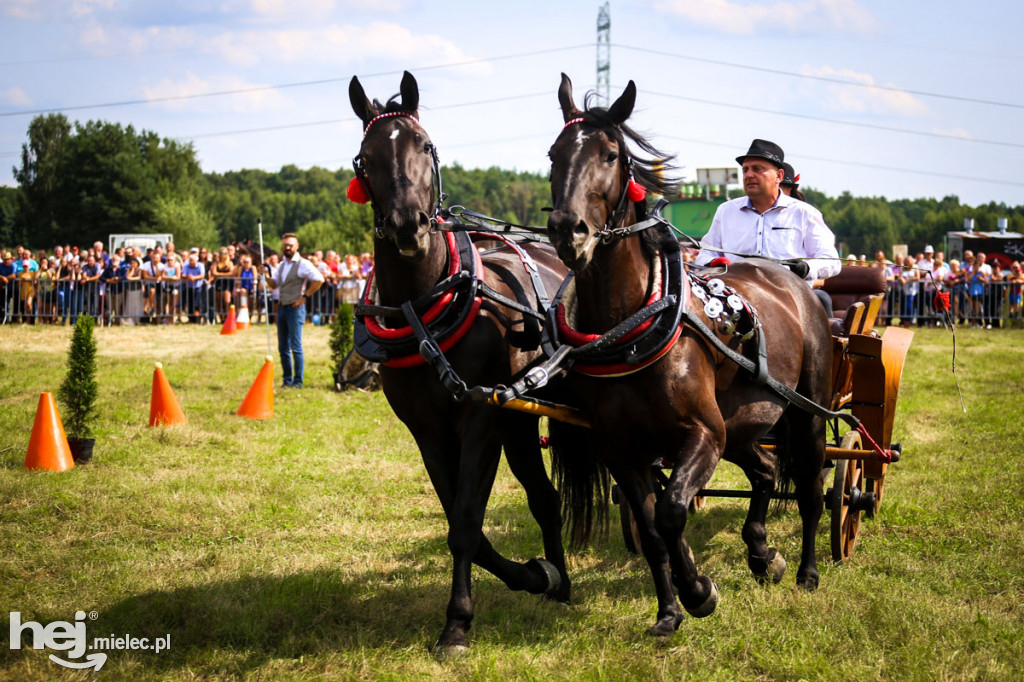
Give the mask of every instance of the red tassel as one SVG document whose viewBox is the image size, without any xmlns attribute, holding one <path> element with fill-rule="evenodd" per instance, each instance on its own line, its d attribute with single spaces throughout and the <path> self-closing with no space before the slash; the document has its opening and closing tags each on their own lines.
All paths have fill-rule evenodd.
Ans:
<svg viewBox="0 0 1024 682">
<path fill-rule="evenodd" d="M 626 193 L 629 200 L 634 203 L 642 201 L 646 198 L 647 190 L 646 188 L 638 183 L 632 178 L 630 178 L 627 185 Z"/>
<path fill-rule="evenodd" d="M 365 186 L 359 177 L 354 177 L 350 182 L 347 189 L 347 198 L 354 203 L 365 204 L 369 202 L 369 198 Z"/>
<path fill-rule="evenodd" d="M 938 311 L 944 313 L 950 311 L 950 295 L 948 292 L 940 291 L 936 291 L 933 303 L 934 308 Z"/>
</svg>

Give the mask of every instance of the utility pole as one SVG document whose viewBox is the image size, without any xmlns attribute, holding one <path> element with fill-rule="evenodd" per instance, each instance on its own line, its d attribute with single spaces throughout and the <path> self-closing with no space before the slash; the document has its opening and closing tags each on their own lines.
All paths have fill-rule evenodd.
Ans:
<svg viewBox="0 0 1024 682">
<path fill-rule="evenodd" d="M 605 106 L 610 106 L 610 88 L 609 84 L 610 74 L 610 2 L 605 2 L 599 10 L 597 21 L 597 50 L 596 73 L 596 92 L 598 96 L 598 104 Z"/>
</svg>

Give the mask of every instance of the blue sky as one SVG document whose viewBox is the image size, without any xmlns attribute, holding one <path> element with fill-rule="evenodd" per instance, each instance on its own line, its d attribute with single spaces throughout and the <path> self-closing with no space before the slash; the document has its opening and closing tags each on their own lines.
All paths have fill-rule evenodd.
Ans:
<svg viewBox="0 0 1024 682">
<path fill-rule="evenodd" d="M 346 95 L 350 76 L 359 75 L 369 95 L 384 99 L 397 92 L 402 70 L 410 70 L 420 82 L 422 121 L 446 163 L 547 172 L 546 152 L 562 126 L 555 93 L 563 70 L 573 79 L 579 103 L 596 82 L 596 19 L 602 0 L 475 2 L 395 0 L 214 0 L 175 2 L 131 0 L 0 0 L 0 183 L 11 184 L 32 111 L 62 110 L 73 122 L 102 118 L 193 143 L 205 171 L 349 166 L 361 136 Z M 1010 1 L 950 2 L 946 0 L 611 0 L 611 92 L 615 98 L 631 78 L 640 90 L 632 124 L 677 158 L 684 177 L 693 179 L 697 168 L 731 166 L 755 136 L 779 142 L 806 185 L 829 193 L 896 198 L 959 196 L 964 203 L 1024 204 L 1020 157 L 1024 151 L 1024 44 L 1018 39 L 1024 8 Z"/>
</svg>

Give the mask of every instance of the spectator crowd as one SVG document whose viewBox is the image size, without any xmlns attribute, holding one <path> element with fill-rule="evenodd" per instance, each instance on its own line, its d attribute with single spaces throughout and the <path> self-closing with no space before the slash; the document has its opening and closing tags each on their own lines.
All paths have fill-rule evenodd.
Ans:
<svg viewBox="0 0 1024 682">
<path fill-rule="evenodd" d="M 200 246 L 178 251 L 173 243 L 141 251 L 138 247 L 125 247 L 108 254 L 102 242 L 97 242 L 90 248 L 59 244 L 49 252 L 41 250 L 34 253 L 21 246 L 0 251 L 0 323 L 55 324 L 74 323 L 79 315 L 88 314 L 108 325 L 165 324 L 222 324 L 231 306 L 248 308 L 254 322 L 263 321 L 265 314 L 273 321 L 277 291 L 263 292 L 259 258 L 242 247 L 226 245 L 212 251 Z M 325 285 L 316 292 L 308 308 L 313 323 L 329 323 L 341 303 L 357 303 L 374 263 L 370 253 L 339 255 L 336 251 L 315 251 L 305 256 L 325 276 Z M 270 254 L 265 266 L 274 270 L 281 260 L 277 254 Z"/>
<path fill-rule="evenodd" d="M 100 241 L 91 247 L 55 246 L 52 251 L 31 251 L 21 246 L 0 250 L 0 322 L 73 324 L 80 314 L 92 315 L 107 325 L 166 324 L 222 324 L 231 305 L 248 308 L 254 322 L 262 322 L 268 313 L 260 286 L 259 259 L 231 244 L 214 250 L 196 246 L 180 253 L 173 243 L 141 252 L 137 247 L 119 248 L 108 254 Z M 1023 317 L 1021 302 L 1024 279 L 1021 262 L 1015 260 L 1007 267 L 983 253 L 965 252 L 962 260 L 945 261 L 944 253 L 928 245 L 922 252 L 889 261 L 881 250 L 870 263 L 865 255 L 849 255 L 844 264 L 883 268 L 887 285 L 886 301 L 879 322 L 886 325 L 941 324 L 941 313 L 933 306 L 937 288 L 949 292 L 953 319 L 958 323 L 989 329 Z M 318 250 L 305 255 L 325 277 L 325 285 L 315 292 L 308 311 L 311 322 L 328 324 L 341 303 L 355 303 L 360 297 L 374 262 L 370 253 L 348 254 Z M 269 318 L 273 322 L 277 291 L 268 290 Z M 280 257 L 274 253 L 267 258 L 266 266 L 276 270 Z"/>
</svg>

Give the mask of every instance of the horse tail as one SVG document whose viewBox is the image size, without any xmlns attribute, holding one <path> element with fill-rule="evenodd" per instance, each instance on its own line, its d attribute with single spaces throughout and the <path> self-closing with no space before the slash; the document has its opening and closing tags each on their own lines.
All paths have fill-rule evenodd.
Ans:
<svg viewBox="0 0 1024 682">
<path fill-rule="evenodd" d="M 596 528 L 607 535 L 610 492 L 610 476 L 608 470 L 595 454 L 592 429 L 551 419 L 549 423 L 549 434 L 552 457 L 553 480 L 561 498 L 562 513 L 571 546 L 579 548 L 586 545 Z"/>
</svg>

